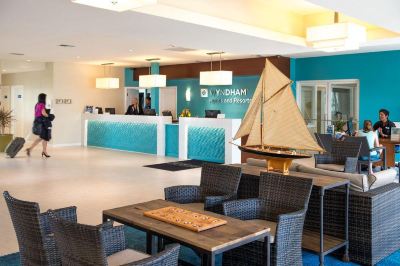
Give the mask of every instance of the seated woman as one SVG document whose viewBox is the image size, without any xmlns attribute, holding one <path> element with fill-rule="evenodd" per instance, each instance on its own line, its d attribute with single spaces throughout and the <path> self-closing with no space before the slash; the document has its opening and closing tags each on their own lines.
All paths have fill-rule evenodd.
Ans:
<svg viewBox="0 0 400 266">
<path fill-rule="evenodd" d="M 362 137 L 366 137 L 369 145 L 369 148 L 372 149 L 376 147 L 380 147 L 379 140 L 376 130 L 375 132 L 373 129 L 371 120 L 366 120 L 364 121 L 363 130 L 359 132 L 358 131 L 358 136 Z M 370 152 L 371 160 L 378 160 L 380 157 L 380 152 L 376 151 L 372 151 Z M 372 162 L 369 167 L 370 171 L 370 174 L 372 174 Z M 362 158 L 364 157 L 360 158 L 363 160 L 368 160 L 368 158 Z"/>
</svg>

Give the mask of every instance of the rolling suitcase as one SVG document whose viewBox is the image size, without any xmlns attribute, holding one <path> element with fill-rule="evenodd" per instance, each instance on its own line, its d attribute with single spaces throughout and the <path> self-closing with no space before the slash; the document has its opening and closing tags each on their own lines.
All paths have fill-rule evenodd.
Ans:
<svg viewBox="0 0 400 266">
<path fill-rule="evenodd" d="M 25 139 L 20 137 L 17 137 L 9 143 L 6 149 L 6 153 L 10 158 L 14 158 L 17 154 L 23 147 L 25 143 Z"/>
</svg>

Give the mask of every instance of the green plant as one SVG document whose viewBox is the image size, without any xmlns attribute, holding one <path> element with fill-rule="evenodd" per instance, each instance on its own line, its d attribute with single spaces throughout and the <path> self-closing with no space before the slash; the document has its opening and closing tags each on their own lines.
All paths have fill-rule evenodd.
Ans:
<svg viewBox="0 0 400 266">
<path fill-rule="evenodd" d="M 346 121 L 342 120 L 338 120 L 333 123 L 335 127 L 335 131 L 339 131 L 339 132 L 343 131 L 343 127 L 346 123 Z"/>
<path fill-rule="evenodd" d="M 4 134 L 6 128 L 9 128 L 13 119 L 12 112 L 11 110 L 7 111 L 3 108 L 1 108 L 0 111 L 0 135 Z"/>
</svg>

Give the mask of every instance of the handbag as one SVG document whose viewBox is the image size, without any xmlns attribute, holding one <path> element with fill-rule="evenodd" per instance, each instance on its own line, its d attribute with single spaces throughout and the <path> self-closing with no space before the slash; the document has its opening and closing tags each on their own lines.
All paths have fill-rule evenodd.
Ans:
<svg viewBox="0 0 400 266">
<path fill-rule="evenodd" d="M 33 123 L 32 131 L 34 135 L 40 135 L 42 131 L 42 122 L 40 118 L 41 117 L 37 117 L 37 119 L 36 117 Z"/>
</svg>

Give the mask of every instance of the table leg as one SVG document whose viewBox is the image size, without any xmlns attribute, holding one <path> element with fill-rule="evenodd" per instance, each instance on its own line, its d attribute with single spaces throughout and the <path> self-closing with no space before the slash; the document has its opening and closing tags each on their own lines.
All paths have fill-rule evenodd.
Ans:
<svg viewBox="0 0 400 266">
<path fill-rule="evenodd" d="M 159 236 L 157 239 L 157 252 L 161 252 L 164 248 L 164 240 L 163 238 Z"/>
<path fill-rule="evenodd" d="M 270 234 L 266 235 L 268 236 L 265 236 L 263 245 L 265 257 L 264 260 L 264 264 L 265 266 L 269 266 L 271 261 L 270 253 L 271 255 L 270 248 Z"/>
<path fill-rule="evenodd" d="M 103 214 L 102 217 L 102 222 L 104 223 L 108 221 L 110 219 L 106 218 L 108 217 Z"/>
<path fill-rule="evenodd" d="M 148 232 L 146 232 L 146 253 L 150 255 L 152 255 L 156 254 L 155 241 L 156 237 L 152 234 Z"/>
<path fill-rule="evenodd" d="M 320 193 L 320 252 L 319 254 L 320 266 L 323 266 L 324 264 L 324 192 L 325 192 L 323 188 L 321 188 Z"/>
<path fill-rule="evenodd" d="M 349 256 L 349 227 L 348 229 L 349 225 L 348 219 L 349 221 L 349 196 L 350 184 L 346 184 L 346 188 L 345 205 L 345 238 L 346 244 L 345 249 L 345 253 L 343 257 L 343 261 L 348 262 L 350 261 Z"/>
<path fill-rule="evenodd" d="M 203 253 L 201 256 L 201 265 L 204 266 L 215 266 L 215 254 L 213 253 Z"/>
</svg>

